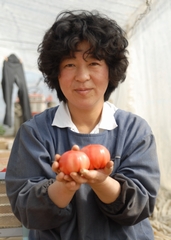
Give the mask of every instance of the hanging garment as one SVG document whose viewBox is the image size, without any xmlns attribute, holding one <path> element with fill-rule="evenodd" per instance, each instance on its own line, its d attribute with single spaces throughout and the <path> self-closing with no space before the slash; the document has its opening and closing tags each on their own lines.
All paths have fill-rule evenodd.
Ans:
<svg viewBox="0 0 171 240">
<path fill-rule="evenodd" d="M 22 111 L 23 118 L 23 122 L 31 118 L 32 117 L 31 112 L 30 103 L 27 88 L 24 74 L 23 67 L 19 59 L 13 54 L 12 54 L 7 58 L 9 59 L 4 60 L 3 65 L 2 85 L 3 97 L 6 104 L 6 108 L 4 120 L 4 124 L 9 126 L 10 128 L 12 125 L 12 110 L 11 105 L 12 107 L 12 101 L 13 85 L 15 82 L 18 87 L 18 95 Z"/>
</svg>

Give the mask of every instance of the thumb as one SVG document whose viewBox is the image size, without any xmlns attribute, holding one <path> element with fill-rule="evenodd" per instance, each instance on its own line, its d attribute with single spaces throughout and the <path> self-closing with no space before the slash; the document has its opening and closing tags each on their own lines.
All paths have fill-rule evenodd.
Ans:
<svg viewBox="0 0 171 240">
<path fill-rule="evenodd" d="M 105 169 L 105 173 L 108 175 L 110 175 L 112 172 L 114 168 L 114 162 L 113 161 L 109 161 L 106 165 L 104 171 Z"/>
</svg>

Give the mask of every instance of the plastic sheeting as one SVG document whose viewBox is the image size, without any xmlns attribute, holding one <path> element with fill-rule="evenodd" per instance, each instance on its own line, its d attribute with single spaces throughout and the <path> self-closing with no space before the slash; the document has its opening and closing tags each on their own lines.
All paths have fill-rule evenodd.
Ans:
<svg viewBox="0 0 171 240">
<path fill-rule="evenodd" d="M 13 1 L 5 0 L 0 0 L 0 66 L 3 58 L 12 53 L 14 53 L 19 56 L 24 64 L 25 68 L 33 71 L 37 71 L 37 47 L 39 43 L 40 43 L 45 32 L 51 25 L 54 21 L 58 13 L 64 10 L 83 9 L 92 10 L 96 9 L 101 12 L 113 18 L 125 29 L 127 24 L 129 23 L 130 17 L 137 13 L 138 9 L 142 6 L 146 7 L 146 0 L 105 0 L 93 0 L 95 1 L 87 0 L 64 0 L 60 1 L 52 0 L 17 0 Z M 130 22 L 130 27 L 132 26 Z"/>
<path fill-rule="evenodd" d="M 171 35 L 171 0 L 156 0 L 151 6 L 151 11 L 135 26 L 133 34 L 129 39 L 129 57 L 130 65 L 129 67 L 126 81 L 122 83 L 116 92 L 112 95 L 111 99 L 117 107 L 134 112 L 147 120 L 147 121 L 151 127 L 156 139 L 157 145 L 160 169 L 161 169 L 161 186 L 171 191 L 171 113 L 171 55 L 170 51 Z"/>
</svg>

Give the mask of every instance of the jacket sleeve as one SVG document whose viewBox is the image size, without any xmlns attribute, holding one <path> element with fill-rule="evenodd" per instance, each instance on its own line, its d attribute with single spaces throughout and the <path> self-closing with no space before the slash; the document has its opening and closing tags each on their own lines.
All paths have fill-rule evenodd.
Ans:
<svg viewBox="0 0 171 240">
<path fill-rule="evenodd" d="M 104 204 L 97 198 L 97 202 L 102 212 L 116 222 L 122 225 L 131 225 L 135 224 L 151 215 L 155 206 L 155 202 L 160 183 L 160 175 L 155 141 L 154 137 L 148 125 L 145 121 L 140 121 L 140 127 L 136 127 L 136 122 L 130 132 L 130 125 L 127 130 L 126 126 L 120 135 L 118 135 L 117 141 L 120 142 L 116 148 L 116 156 L 114 162 L 115 168 L 111 176 L 119 182 L 121 186 L 121 191 L 120 195 L 116 200 L 116 201 L 110 204 Z"/>
<path fill-rule="evenodd" d="M 7 168 L 6 177 L 6 184 L 7 194 L 9 198 L 13 211 L 16 217 L 28 228 L 34 228 L 44 230 L 58 227 L 65 222 L 70 220 L 73 217 L 72 204 L 71 202 L 66 208 L 62 209 L 57 207 L 50 199 L 47 193 L 47 189 L 50 184 L 55 180 L 56 174 L 52 171 L 51 166 L 55 153 L 55 151 L 52 146 L 52 141 L 49 140 L 49 143 L 45 143 L 41 137 L 35 123 L 34 129 L 28 124 L 23 124 L 20 129 L 15 139 L 8 164 Z"/>
</svg>

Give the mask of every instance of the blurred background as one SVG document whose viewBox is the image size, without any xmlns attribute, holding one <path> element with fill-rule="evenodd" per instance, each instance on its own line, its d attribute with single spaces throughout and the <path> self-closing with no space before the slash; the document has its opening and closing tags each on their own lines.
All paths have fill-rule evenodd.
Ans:
<svg viewBox="0 0 171 240">
<path fill-rule="evenodd" d="M 116 20 L 121 27 L 125 30 L 129 43 L 129 66 L 126 79 L 112 95 L 110 101 L 118 107 L 136 114 L 146 119 L 151 127 L 156 139 L 159 161 L 161 172 L 161 196 L 157 203 L 153 218 L 153 225 L 156 232 L 156 239 L 171 239 L 171 207 L 171 199 L 169 194 L 171 190 L 171 103 L 171 56 L 170 52 L 171 38 L 171 0 L 108 0 L 104 1 L 100 0 L 96 0 L 92 1 L 88 0 L 65 0 L 61 1 L 57 0 L 53 0 L 49 1 L 45 0 L 0 0 L 0 69 L 1 83 L 3 76 L 3 64 L 10 55 L 14 54 L 20 62 L 22 66 L 24 74 L 24 78 L 31 106 L 31 113 L 33 115 L 59 103 L 55 93 L 50 91 L 44 83 L 43 78 L 37 67 L 37 60 L 38 56 L 37 49 L 46 31 L 53 23 L 58 13 L 64 10 L 82 9 L 93 10 L 97 10 Z M 22 113 L 18 97 L 19 86 L 14 82 L 11 94 L 11 126 L 4 124 L 4 119 L 7 107 L 3 98 L 3 89 L 0 84 L 0 132 L 1 138 L 13 138 L 22 121 Z M 158 209 L 167 202 L 167 208 L 160 210 Z M 164 214 L 163 222 L 158 220 L 159 214 L 161 219 Z"/>
</svg>

